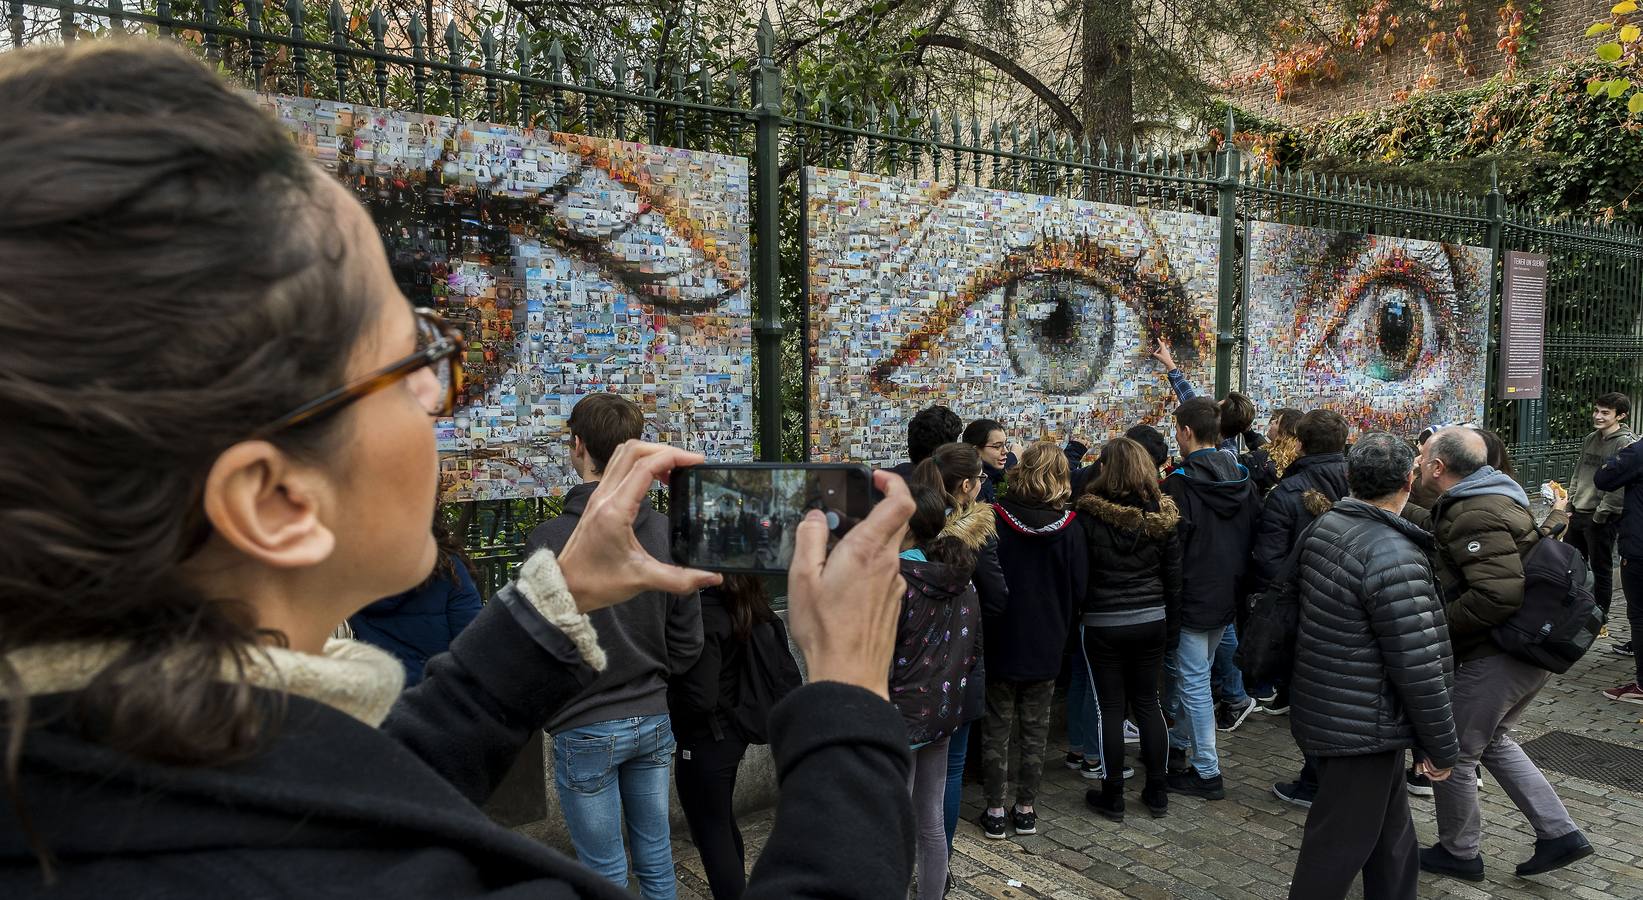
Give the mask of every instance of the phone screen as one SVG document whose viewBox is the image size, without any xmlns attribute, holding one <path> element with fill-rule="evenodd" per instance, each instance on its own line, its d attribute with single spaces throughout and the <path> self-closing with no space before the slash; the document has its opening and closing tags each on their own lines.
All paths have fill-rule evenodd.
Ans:
<svg viewBox="0 0 1643 900">
<path fill-rule="evenodd" d="M 718 571 L 769 573 L 784 573 L 791 563 L 797 527 L 809 510 L 820 509 L 826 516 L 830 534 L 829 548 L 869 513 L 871 505 L 871 474 L 865 467 L 853 465 L 703 465 L 675 472 L 670 512 L 674 523 L 674 557 L 684 565 Z"/>
</svg>

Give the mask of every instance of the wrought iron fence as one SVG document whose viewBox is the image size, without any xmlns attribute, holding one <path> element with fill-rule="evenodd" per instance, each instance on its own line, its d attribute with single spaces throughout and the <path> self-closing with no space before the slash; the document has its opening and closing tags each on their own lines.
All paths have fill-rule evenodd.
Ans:
<svg viewBox="0 0 1643 900">
<path fill-rule="evenodd" d="M 1497 321 L 1502 250 L 1534 250 L 1554 257 L 1548 292 L 1546 401 L 1503 401 L 1494 393 L 1496 328 L 1490 330 L 1488 423 L 1508 436 L 1523 482 L 1568 475 L 1592 397 L 1609 389 L 1643 394 L 1643 237 L 1633 225 L 1552 221 L 1505 205 L 1498 190 L 1483 196 L 1437 195 L 1393 185 L 1262 168 L 1230 146 L 1187 153 L 1104 146 L 1061 134 L 811 92 L 772 63 L 775 32 L 766 20 L 757 31 L 757 57 L 722 69 L 658 70 L 656 63 L 573 51 L 525 33 L 464 35 L 454 23 L 436 37 L 417 19 L 393 21 L 379 9 L 349 16 L 338 1 L 319 17 L 301 0 L 266 6 L 261 0 L 109 0 L 99 3 L 8 0 L 10 47 L 130 32 L 177 38 L 254 90 L 285 93 L 742 155 L 749 159 L 753 208 L 757 437 L 761 459 L 783 456 L 784 361 L 803 360 L 803 331 L 787 324 L 805 311 L 804 205 L 796 173 L 810 164 L 1201 214 L 1221 219 L 1215 374 L 1217 394 L 1243 383 L 1244 258 L 1251 223 L 1260 221 L 1485 246 L 1492 252 L 1491 323 Z M 489 588 L 504 581 L 531 526 L 560 509 L 558 500 L 471 503 L 449 513 L 465 535 Z M 786 427 L 804 416 L 789 400 Z M 807 453 L 789 442 L 787 456 Z"/>
</svg>

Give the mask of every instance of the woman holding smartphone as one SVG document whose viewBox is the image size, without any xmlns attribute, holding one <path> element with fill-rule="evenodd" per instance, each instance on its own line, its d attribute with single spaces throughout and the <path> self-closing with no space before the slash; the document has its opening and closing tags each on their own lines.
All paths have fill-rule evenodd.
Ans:
<svg viewBox="0 0 1643 900">
<path fill-rule="evenodd" d="M 433 569 L 436 456 L 430 416 L 448 414 L 459 388 L 460 337 L 399 295 L 373 223 L 350 194 L 305 161 L 277 124 L 180 49 L 132 39 L 0 53 L 0 268 L 0 416 L 0 694 L 6 801 L 0 811 L 0 897 L 198 897 L 314 895 L 552 898 L 628 896 L 576 862 L 491 822 L 480 809 L 531 734 L 605 665 L 601 639 L 586 614 L 649 589 L 687 594 L 720 578 L 663 564 L 642 550 L 630 525 L 650 485 L 701 456 L 633 441 L 618 449 L 563 553 L 537 553 L 403 695 L 401 664 L 373 646 L 327 638 L 341 621 L 374 600 L 415 586 Z M 783 789 L 775 823 L 748 897 L 901 897 L 910 878 L 912 835 L 905 733 L 886 684 L 902 589 L 897 556 L 912 502 L 897 478 L 879 478 L 887 499 L 830 554 L 819 513 L 801 524 L 790 582 L 791 626 L 813 680 L 773 710 L 769 729 Z"/>
</svg>

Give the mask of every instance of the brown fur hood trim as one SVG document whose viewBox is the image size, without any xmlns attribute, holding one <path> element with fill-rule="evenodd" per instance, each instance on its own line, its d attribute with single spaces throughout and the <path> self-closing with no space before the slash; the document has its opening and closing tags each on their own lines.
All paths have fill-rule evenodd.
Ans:
<svg viewBox="0 0 1643 900">
<path fill-rule="evenodd" d="M 1163 538 L 1177 527 L 1180 518 L 1178 509 L 1173 499 L 1167 495 L 1161 498 L 1160 510 L 1149 512 L 1129 505 L 1117 504 L 1097 495 L 1087 494 L 1078 499 L 1077 509 L 1110 525 L 1127 531 L 1143 533 L 1152 538 Z"/>
<path fill-rule="evenodd" d="M 1302 495 L 1301 499 L 1303 507 L 1314 517 L 1321 515 L 1333 507 L 1334 503 L 1327 496 L 1316 490 L 1307 490 Z"/>
<path fill-rule="evenodd" d="M 955 538 L 972 550 L 979 550 L 990 540 L 996 537 L 996 520 L 992 506 L 977 501 L 964 510 L 950 512 L 940 536 Z"/>
</svg>

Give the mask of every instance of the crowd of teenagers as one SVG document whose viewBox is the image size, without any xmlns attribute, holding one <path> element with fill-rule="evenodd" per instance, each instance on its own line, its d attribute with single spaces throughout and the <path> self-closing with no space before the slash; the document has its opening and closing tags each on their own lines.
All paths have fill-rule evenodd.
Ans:
<svg viewBox="0 0 1643 900">
<path fill-rule="evenodd" d="M 1594 434 L 1549 517 L 1538 524 L 1498 437 L 1470 424 L 1427 429 L 1418 442 L 1351 430 L 1336 412 L 1273 409 L 1259 432 L 1255 397 L 1199 397 L 1161 345 L 1155 353 L 1180 399 L 1163 430 L 1141 423 L 1092 450 L 929 406 L 908 423 L 908 461 L 873 477 L 884 499 L 833 548 L 819 512 L 799 526 L 782 620 L 760 582 L 668 565 L 668 529 L 646 494 L 699 455 L 644 442 L 641 409 L 614 393 L 583 397 L 567 421 L 577 485 L 559 516 L 535 529 L 516 579 L 482 604 L 458 548 L 434 522 L 438 468 L 429 416 L 449 415 L 460 383 L 461 335 L 399 294 L 368 214 L 339 184 L 306 162 L 275 122 L 181 50 L 144 41 L 101 41 L 1 56 L 0 219 L 0 384 L 0 730 L 7 797 L 0 819 L 0 894 L 9 897 L 281 896 L 624 897 L 631 878 L 649 900 L 676 895 L 668 794 L 675 789 L 715 897 L 868 897 L 943 896 L 967 760 L 979 757 L 985 837 L 1033 834 L 1057 681 L 1068 674 L 1066 766 L 1089 778 L 1088 813 L 1119 823 L 1137 810 L 1165 817 L 1174 795 L 1215 802 L 1228 794 L 1216 742 L 1258 710 L 1290 717 L 1300 776 L 1271 790 L 1309 811 L 1291 896 L 1341 898 L 1361 871 L 1367 898 L 1415 897 L 1419 869 L 1477 881 L 1485 875 L 1477 768 L 1486 767 L 1532 824 L 1537 839 L 1518 875 L 1546 873 L 1593 852 L 1561 801 L 1509 732 L 1552 673 L 1506 650 L 1496 635 L 1526 603 L 1525 559 L 1560 534 L 1594 564 L 1598 602 L 1607 610 L 1616 540 L 1633 627 L 1643 595 L 1643 492 L 1623 490 L 1643 473 L 1624 395 L 1597 397 Z M 578 861 L 492 823 L 480 809 L 538 729 L 550 734 L 556 794 Z M 780 787 L 774 823 L 750 875 L 733 805 L 738 767 L 750 745 L 769 743 Z M 1295 599 L 1292 666 L 1246 685 L 1237 643 L 1260 597 Z M 1439 842 L 1417 849 L 1408 795 L 1433 795 Z M 1604 695 L 1643 703 L 1637 681 Z"/>
</svg>

